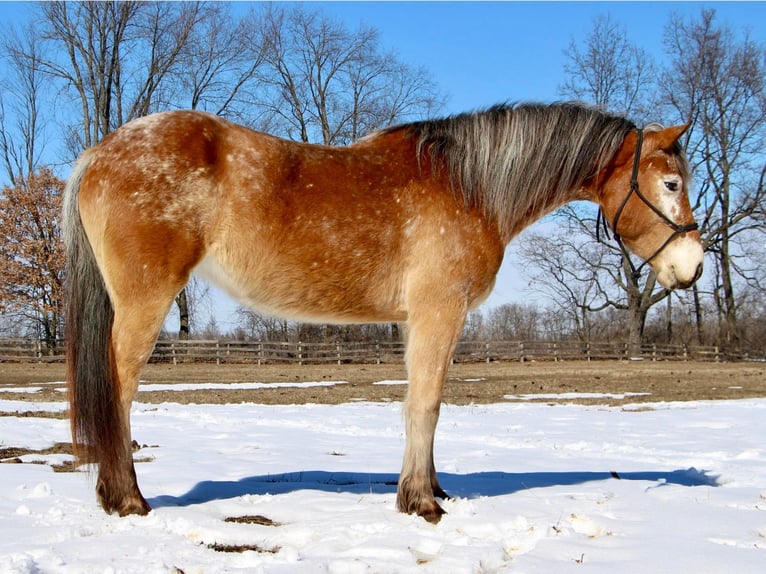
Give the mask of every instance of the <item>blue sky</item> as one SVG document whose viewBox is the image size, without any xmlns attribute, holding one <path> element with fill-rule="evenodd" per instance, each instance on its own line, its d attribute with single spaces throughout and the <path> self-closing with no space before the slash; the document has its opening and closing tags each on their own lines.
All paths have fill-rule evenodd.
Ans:
<svg viewBox="0 0 766 574">
<path fill-rule="evenodd" d="M 353 28 L 361 23 L 378 28 L 382 46 L 395 51 L 402 60 L 414 65 L 422 65 L 430 71 L 441 88 L 451 95 L 445 112 L 454 113 L 482 107 L 506 100 L 553 100 L 560 97 L 558 88 L 562 81 L 566 50 L 571 40 L 580 41 L 591 31 L 595 17 L 606 14 L 625 26 L 629 39 L 651 54 L 660 55 L 666 25 L 673 21 L 673 16 L 684 18 L 698 15 L 703 7 L 716 9 L 720 23 L 726 22 L 735 31 L 748 30 L 754 40 L 766 43 L 766 2 L 429 2 L 323 2 L 316 5 L 340 18 Z"/>
</svg>

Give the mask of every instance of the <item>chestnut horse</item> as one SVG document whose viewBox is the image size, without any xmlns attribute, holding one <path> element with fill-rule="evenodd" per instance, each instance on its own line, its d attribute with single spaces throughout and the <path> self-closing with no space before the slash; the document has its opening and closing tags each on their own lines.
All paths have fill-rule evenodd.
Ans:
<svg viewBox="0 0 766 574">
<path fill-rule="evenodd" d="M 130 409 L 140 377 L 170 306 L 194 271 L 213 281 L 242 303 L 273 315 L 314 322 L 403 322 L 406 326 L 409 387 L 405 405 L 406 445 L 398 487 L 397 508 L 437 523 L 444 511 L 434 499 L 447 497 L 438 482 L 433 455 L 433 442 L 448 365 L 468 312 L 489 295 L 508 243 L 527 225 L 573 199 L 596 201 L 624 245 L 649 262 L 663 287 L 689 287 L 701 273 L 703 253 L 686 192 L 690 174 L 678 141 L 686 126 L 666 128 L 653 124 L 641 131 L 628 121 L 579 104 L 529 105 L 500 105 L 484 111 L 388 128 L 345 148 L 296 143 L 253 131 L 204 112 L 180 111 L 158 113 L 124 125 L 80 156 L 65 193 L 64 233 L 68 256 L 67 359 L 73 441 L 82 459 L 99 465 L 96 495 L 106 512 L 143 515 L 151 510 L 138 488 L 131 452 Z"/>
</svg>

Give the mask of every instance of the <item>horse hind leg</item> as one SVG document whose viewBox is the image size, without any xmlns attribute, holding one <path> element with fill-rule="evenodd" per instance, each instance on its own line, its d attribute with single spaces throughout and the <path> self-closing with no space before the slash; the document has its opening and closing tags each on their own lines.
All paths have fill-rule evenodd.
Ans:
<svg viewBox="0 0 766 574">
<path fill-rule="evenodd" d="M 115 512 L 122 516 L 133 514 L 146 515 L 151 508 L 139 490 L 133 459 L 132 439 L 130 419 L 130 410 L 137 391 L 141 372 L 151 354 L 155 342 L 174 297 L 169 291 L 164 297 L 157 296 L 155 290 L 155 295 L 150 297 L 136 297 L 131 300 L 117 298 L 114 302 L 114 320 L 111 332 L 112 354 L 115 374 L 114 383 L 117 388 L 113 391 L 117 400 L 114 427 L 117 434 L 113 455 L 100 460 L 96 493 L 100 504 L 108 512 Z"/>
<path fill-rule="evenodd" d="M 139 490 L 133 459 L 130 410 L 138 388 L 140 375 L 151 354 L 165 318 L 177 294 L 187 282 L 192 263 L 198 258 L 194 249 L 185 250 L 182 242 L 168 241 L 167 249 L 176 256 L 161 263 L 153 258 L 151 244 L 147 247 L 139 242 L 132 243 L 132 257 L 121 257 L 116 249 L 108 250 L 112 257 L 104 257 L 102 271 L 109 292 L 114 314 L 110 332 L 111 352 L 113 368 L 112 389 L 115 405 L 111 427 L 115 435 L 110 450 L 101 457 L 96 492 L 100 503 L 107 512 L 115 512 L 122 516 L 130 514 L 146 514 L 151 509 Z"/>
<path fill-rule="evenodd" d="M 445 512 L 436 501 L 435 497 L 446 499 L 447 495 L 441 487 L 436 474 L 433 453 L 434 435 L 439 416 L 443 388 L 449 363 L 465 318 L 465 311 L 462 305 L 457 304 L 452 306 L 446 305 L 437 309 L 425 309 L 411 316 L 408 327 L 407 362 L 409 381 L 408 394 L 405 405 L 406 443 L 404 459 L 397 492 L 397 509 L 406 513 L 414 513 L 433 523 L 437 523 Z"/>
</svg>

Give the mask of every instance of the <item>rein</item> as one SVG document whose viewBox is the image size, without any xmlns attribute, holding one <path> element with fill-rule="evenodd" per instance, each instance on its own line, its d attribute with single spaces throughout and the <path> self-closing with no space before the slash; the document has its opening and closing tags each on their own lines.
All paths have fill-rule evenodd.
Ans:
<svg viewBox="0 0 766 574">
<path fill-rule="evenodd" d="M 634 281 L 638 280 L 644 267 L 656 257 L 678 236 L 689 231 L 697 230 L 699 225 L 695 222 L 685 225 L 678 224 L 666 216 L 663 212 L 650 202 L 640 190 L 638 182 L 638 172 L 643 140 L 643 132 L 642 128 L 637 128 L 637 140 L 629 191 L 624 198 L 614 216 L 611 227 L 614 238 L 626 260 L 628 261 Z M 646 259 L 636 268 L 633 263 L 629 253 L 617 231 L 619 220 L 628 201 L 633 194 L 637 195 L 661 220 L 673 230 L 671 234 L 665 241 L 650 257 Z M 596 233 L 597 241 L 601 241 L 599 231 L 602 226 L 608 239 L 608 226 L 603 212 L 600 208 L 597 219 Z"/>
</svg>

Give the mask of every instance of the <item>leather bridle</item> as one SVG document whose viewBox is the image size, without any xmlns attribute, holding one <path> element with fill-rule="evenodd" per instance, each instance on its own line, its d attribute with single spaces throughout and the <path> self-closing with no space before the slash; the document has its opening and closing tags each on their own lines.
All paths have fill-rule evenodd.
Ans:
<svg viewBox="0 0 766 574">
<path fill-rule="evenodd" d="M 637 140 L 629 191 L 622 201 L 614 216 L 611 227 L 614 238 L 628 262 L 630 266 L 634 281 L 638 279 L 644 267 L 660 254 L 675 238 L 684 233 L 698 229 L 698 224 L 694 222 L 686 225 L 679 224 L 670 219 L 658 208 L 650 202 L 640 190 L 638 182 L 638 172 L 643 140 L 643 132 L 642 128 L 637 128 Z M 637 195 L 662 221 L 672 229 L 672 233 L 658 249 L 648 258 L 643 261 L 639 266 L 635 267 L 617 229 L 620 217 L 626 205 L 633 194 Z M 597 224 L 597 240 L 601 241 L 598 231 L 602 224 L 608 238 L 608 230 L 605 217 L 600 208 Z"/>
</svg>

